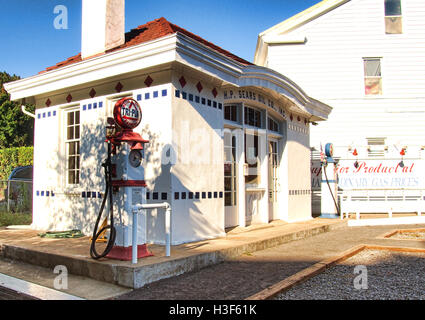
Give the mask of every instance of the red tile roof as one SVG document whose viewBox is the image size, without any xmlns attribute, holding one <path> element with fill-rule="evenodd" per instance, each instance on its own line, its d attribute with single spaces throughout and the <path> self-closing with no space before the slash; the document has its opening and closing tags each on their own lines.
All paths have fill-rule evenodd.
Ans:
<svg viewBox="0 0 425 320">
<path fill-rule="evenodd" d="M 106 53 L 109 53 L 133 46 L 179 32 L 199 42 L 224 55 L 236 61 L 245 65 L 251 65 L 253 64 L 229 52 L 178 26 L 169 22 L 165 18 L 161 17 L 138 27 L 125 34 L 125 42 L 123 45 L 107 51 Z M 53 70 L 82 61 L 81 53 L 76 55 L 45 69 L 39 73 L 47 72 Z"/>
</svg>

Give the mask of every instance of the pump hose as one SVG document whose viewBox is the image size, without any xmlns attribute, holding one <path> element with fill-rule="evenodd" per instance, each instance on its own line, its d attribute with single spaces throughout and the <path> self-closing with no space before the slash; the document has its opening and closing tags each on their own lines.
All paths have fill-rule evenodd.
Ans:
<svg viewBox="0 0 425 320">
<path fill-rule="evenodd" d="M 113 209 L 112 186 L 112 175 L 111 168 L 112 170 L 111 157 L 111 147 L 109 142 L 108 144 L 108 158 L 102 165 L 104 168 L 105 173 L 106 189 L 96 222 L 93 232 L 92 240 L 90 250 L 90 254 L 93 259 L 99 259 L 106 256 L 111 250 L 114 245 L 116 236 L 116 230 L 114 226 L 113 215 Z M 100 255 L 96 250 L 95 244 L 97 239 L 104 231 L 110 229 L 110 233 L 108 238 L 108 242 L 105 249 Z M 105 206 L 106 202 L 109 197 L 110 203 L 110 224 L 104 227 L 97 231 Z"/>
<path fill-rule="evenodd" d="M 331 194 L 336 208 L 339 215 L 341 215 L 340 209 L 337 203 L 334 195 L 330 186 L 326 171 L 326 168 L 324 168 L 324 171 L 323 169 L 325 176 L 326 180 L 329 190 Z"/>
</svg>

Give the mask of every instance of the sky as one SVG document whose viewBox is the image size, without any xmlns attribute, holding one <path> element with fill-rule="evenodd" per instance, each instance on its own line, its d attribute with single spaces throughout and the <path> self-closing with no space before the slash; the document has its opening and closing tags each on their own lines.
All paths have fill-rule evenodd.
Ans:
<svg viewBox="0 0 425 320">
<path fill-rule="evenodd" d="M 223 48 L 244 59 L 253 62 L 258 34 L 321 1 L 319 0 L 217 0 L 213 1 L 191 0 L 126 0 L 126 32 L 149 21 L 162 17 L 175 24 Z M 25 78 L 36 74 L 46 68 L 77 54 L 81 51 L 81 0 L 0 0 L 0 70 Z M 67 21 L 59 19 L 59 15 L 63 17 L 66 12 Z M 56 6 L 62 6 L 60 10 L 55 12 Z"/>
</svg>

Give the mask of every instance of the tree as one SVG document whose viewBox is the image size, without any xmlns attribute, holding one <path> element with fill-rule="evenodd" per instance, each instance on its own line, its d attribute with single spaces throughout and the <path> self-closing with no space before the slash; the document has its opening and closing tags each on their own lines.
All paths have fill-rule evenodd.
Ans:
<svg viewBox="0 0 425 320">
<path fill-rule="evenodd" d="M 1 87 L 0 96 L 0 149 L 14 147 L 33 146 L 34 119 L 24 114 L 21 110 L 21 103 L 10 101 L 10 97 L 3 86 L 4 83 L 20 79 L 20 77 L 15 75 L 11 76 L 5 72 L 0 72 L 0 89 Z M 27 105 L 27 110 L 34 113 L 35 107 L 31 105 Z"/>
</svg>

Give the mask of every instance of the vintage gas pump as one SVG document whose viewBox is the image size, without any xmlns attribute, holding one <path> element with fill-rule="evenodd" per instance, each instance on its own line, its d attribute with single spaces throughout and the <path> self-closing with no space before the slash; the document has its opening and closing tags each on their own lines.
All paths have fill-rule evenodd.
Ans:
<svg viewBox="0 0 425 320">
<path fill-rule="evenodd" d="M 322 176 L 321 187 L 321 218 L 338 218 L 340 210 L 337 201 L 337 190 L 338 192 L 336 165 L 335 161 L 333 158 L 333 146 L 330 142 L 325 145 L 325 155 L 321 154 L 321 160 L 322 170 L 325 180 Z"/>
<path fill-rule="evenodd" d="M 146 194 L 144 176 L 144 169 L 142 165 L 144 144 L 149 142 L 133 131 L 140 123 L 142 119 L 142 111 L 137 101 L 131 98 L 123 98 L 116 102 L 113 112 L 114 118 L 108 118 L 106 141 L 108 148 L 107 158 L 103 164 L 105 174 L 106 190 L 96 223 L 94 228 L 90 252 L 92 259 L 98 259 L 104 257 L 122 260 L 131 260 L 132 245 L 131 233 L 132 209 L 133 205 L 146 203 Z M 147 249 L 145 235 L 146 226 L 142 218 L 138 227 L 138 258 L 152 255 Z M 109 230 L 108 242 L 103 252 L 99 254 L 96 249 L 96 243 L 100 236 L 104 234 Z M 109 199 L 109 214 L 110 224 L 105 223 L 99 228 L 99 224 L 108 199 Z M 119 223 L 115 223 L 114 212 L 114 206 L 118 208 L 119 218 Z"/>
</svg>

